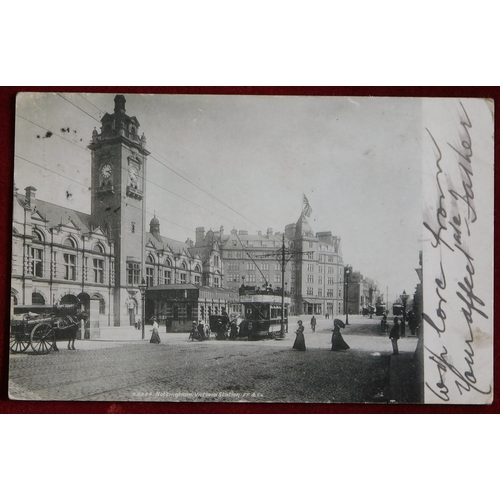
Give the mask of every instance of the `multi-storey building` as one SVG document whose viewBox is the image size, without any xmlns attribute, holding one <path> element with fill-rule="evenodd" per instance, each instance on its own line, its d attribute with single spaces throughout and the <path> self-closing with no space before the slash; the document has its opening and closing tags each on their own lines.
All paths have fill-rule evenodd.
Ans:
<svg viewBox="0 0 500 500">
<path fill-rule="evenodd" d="M 285 236 L 289 240 L 291 249 L 297 252 L 291 262 L 290 293 L 292 301 L 291 308 L 292 314 L 326 314 L 333 315 L 343 313 L 343 263 L 340 240 L 338 236 L 333 236 L 331 232 L 322 232 L 314 233 L 305 215 L 301 215 L 297 223 L 287 225 L 285 229 Z"/>
<path fill-rule="evenodd" d="M 290 273 L 289 269 L 285 269 L 285 274 L 283 280 L 280 256 L 283 237 L 282 233 L 274 233 L 270 227 L 264 235 L 260 230 L 257 235 L 251 235 L 246 231 L 233 229 L 229 234 L 225 234 L 222 227 L 220 231 L 216 236 L 220 242 L 222 251 L 222 259 L 224 263 L 224 288 L 236 289 L 243 285 L 264 288 L 268 286 L 281 289 L 289 281 Z"/>
<path fill-rule="evenodd" d="M 88 326 L 86 337 L 90 336 L 90 328 L 99 324 L 99 320 L 106 325 L 114 318 L 113 297 L 115 285 L 115 251 L 114 244 L 99 227 L 93 226 L 89 215 L 36 199 L 36 188 L 31 186 L 26 188 L 25 196 L 14 187 L 11 297 L 12 305 L 51 305 L 55 303 L 70 304 L 80 301 L 90 313 L 93 320 Z"/>
<path fill-rule="evenodd" d="M 136 117 L 126 115 L 124 96 L 116 95 L 114 114 L 106 114 L 101 118 L 102 125 L 100 133 L 94 129 L 90 143 L 91 199 L 91 214 L 85 214 L 36 199 L 36 188 L 28 187 L 24 196 L 15 191 L 14 202 L 12 280 L 12 302 L 23 305 L 69 303 L 81 300 L 91 315 L 87 335 L 94 328 L 97 332 L 100 326 L 119 326 L 133 324 L 140 309 L 139 285 L 144 278 L 148 288 L 160 285 L 206 284 L 218 287 L 222 279 L 222 263 L 217 244 L 197 248 L 192 241 L 180 242 L 161 235 L 159 220 L 154 216 L 146 230 L 146 197 L 147 161 L 146 136 L 138 134 L 140 125 Z"/>
<path fill-rule="evenodd" d="M 296 224 L 287 225 L 284 233 L 276 232 L 269 228 L 265 234 L 261 232 L 251 235 L 246 231 L 233 229 L 228 235 L 224 234 L 222 227 L 220 233 L 214 233 L 221 243 L 222 258 L 224 263 L 224 287 L 235 289 L 242 285 L 260 287 L 271 286 L 275 288 L 285 288 L 286 293 L 291 297 L 290 313 L 295 315 L 306 314 L 335 314 L 343 312 L 343 264 L 340 246 L 340 239 L 329 232 L 313 233 L 304 215 Z M 285 272 L 282 276 L 282 257 L 283 247 L 285 252 Z"/>
<path fill-rule="evenodd" d="M 347 294 L 348 298 L 347 305 L 349 314 L 363 314 L 365 308 L 368 312 L 370 307 L 375 307 L 380 293 L 379 286 L 373 279 L 363 276 L 359 271 L 355 271 L 350 275 L 346 286 L 348 287 Z"/>
</svg>

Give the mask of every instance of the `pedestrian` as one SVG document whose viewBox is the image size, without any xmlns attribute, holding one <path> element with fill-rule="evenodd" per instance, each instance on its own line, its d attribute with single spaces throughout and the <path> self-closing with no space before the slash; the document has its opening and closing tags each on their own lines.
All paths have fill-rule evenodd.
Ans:
<svg viewBox="0 0 500 500">
<path fill-rule="evenodd" d="M 198 325 L 197 328 L 198 334 L 201 339 L 204 339 L 205 337 L 205 329 L 203 324 L 201 320 L 200 320 Z"/>
<path fill-rule="evenodd" d="M 408 323 L 412 337 L 416 335 L 417 323 L 417 319 L 416 315 L 412 309 L 408 314 Z"/>
<path fill-rule="evenodd" d="M 391 339 L 393 350 L 393 355 L 397 355 L 399 354 L 398 345 L 398 340 L 400 337 L 399 330 L 400 332 L 399 322 L 398 317 L 394 318 L 394 325 L 391 330 L 389 337 Z"/>
<path fill-rule="evenodd" d="M 189 338 L 189 340 L 194 341 L 192 340 L 198 339 L 199 335 L 199 333 L 197 327 L 196 321 L 193 321 L 192 323 L 192 327 L 190 331 Z"/>
<path fill-rule="evenodd" d="M 298 327 L 295 333 L 296 333 L 296 337 L 295 341 L 293 345 L 293 349 L 304 351 L 306 350 L 305 340 L 304 333 L 304 328 L 302 320 L 298 320 Z"/>
<path fill-rule="evenodd" d="M 136 330 L 140 330 L 141 326 L 141 318 L 139 314 L 135 314 L 135 328 Z"/>
<path fill-rule="evenodd" d="M 236 340 L 238 335 L 238 330 L 237 321 L 235 318 L 232 322 L 231 320 L 230 329 L 230 340 Z"/>
<path fill-rule="evenodd" d="M 340 332 L 340 328 L 345 328 L 345 323 L 339 319 L 334 319 L 334 327 L 331 341 L 332 345 L 331 349 L 332 351 L 347 350 L 351 348 L 344 340 Z"/>
<path fill-rule="evenodd" d="M 159 325 L 158 324 L 157 319 L 154 315 L 151 319 L 152 319 L 153 323 L 152 335 L 151 336 L 150 343 L 152 343 L 159 344 L 161 341 L 159 335 L 158 329 Z"/>
<path fill-rule="evenodd" d="M 316 323 L 316 319 L 314 315 L 313 315 L 310 322 L 311 328 L 314 333 L 315 331 Z"/>
</svg>

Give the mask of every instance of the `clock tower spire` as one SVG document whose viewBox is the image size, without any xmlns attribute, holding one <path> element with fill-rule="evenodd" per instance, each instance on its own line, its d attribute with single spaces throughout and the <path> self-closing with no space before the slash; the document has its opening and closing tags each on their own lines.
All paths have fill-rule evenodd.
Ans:
<svg viewBox="0 0 500 500">
<path fill-rule="evenodd" d="M 114 298 L 115 326 L 129 324 L 135 292 L 144 274 L 144 237 L 146 214 L 146 159 L 150 153 L 146 148 L 145 134 L 139 135 L 140 124 L 136 117 L 127 115 L 125 107 L 126 100 L 123 95 L 116 95 L 114 101 L 115 105 L 113 114 L 105 113 L 101 120 L 101 131 L 94 130 L 91 141 L 88 147 L 91 151 L 91 218 L 94 227 L 100 227 L 114 244 L 115 252 L 115 270 L 109 270 L 111 278 L 114 274 Z"/>
</svg>

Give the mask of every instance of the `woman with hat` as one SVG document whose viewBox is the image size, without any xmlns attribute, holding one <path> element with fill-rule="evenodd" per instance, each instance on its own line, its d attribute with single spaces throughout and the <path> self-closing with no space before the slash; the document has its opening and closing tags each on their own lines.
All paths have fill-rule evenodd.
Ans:
<svg viewBox="0 0 500 500">
<path fill-rule="evenodd" d="M 346 350 L 350 348 L 348 344 L 344 340 L 340 332 L 340 328 L 345 328 L 345 325 L 343 321 L 339 319 L 334 319 L 334 326 L 331 343 L 333 344 L 331 350 L 333 351 Z"/>
<path fill-rule="evenodd" d="M 302 320 L 298 320 L 298 327 L 295 333 L 296 333 L 296 337 L 295 341 L 293 345 L 293 349 L 304 351 L 306 350 L 305 340 L 304 333 L 304 328 Z"/>
<path fill-rule="evenodd" d="M 192 323 L 192 327 L 190 331 L 189 340 L 193 341 L 194 340 L 199 339 L 199 334 L 196 321 L 193 321 Z"/>
<path fill-rule="evenodd" d="M 150 340 L 150 344 L 151 343 L 159 344 L 161 341 L 159 335 L 158 329 L 159 325 L 158 325 L 156 316 L 154 316 L 150 319 L 152 319 L 153 323 L 152 335 Z"/>
</svg>

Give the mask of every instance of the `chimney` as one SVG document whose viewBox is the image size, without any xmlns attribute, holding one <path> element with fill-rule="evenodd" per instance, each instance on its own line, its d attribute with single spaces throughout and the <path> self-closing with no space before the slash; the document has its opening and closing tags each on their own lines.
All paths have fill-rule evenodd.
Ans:
<svg viewBox="0 0 500 500">
<path fill-rule="evenodd" d="M 196 247 L 203 246 L 204 242 L 205 235 L 205 231 L 204 227 L 200 227 L 196 228 Z"/>
<path fill-rule="evenodd" d="M 222 239 L 224 232 L 224 226 L 220 226 L 220 238 Z"/>
<path fill-rule="evenodd" d="M 26 188 L 26 207 L 32 209 L 32 211 L 35 207 L 36 191 L 37 191 L 35 187 L 31 186 L 30 186 Z"/>
</svg>

